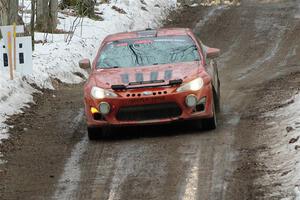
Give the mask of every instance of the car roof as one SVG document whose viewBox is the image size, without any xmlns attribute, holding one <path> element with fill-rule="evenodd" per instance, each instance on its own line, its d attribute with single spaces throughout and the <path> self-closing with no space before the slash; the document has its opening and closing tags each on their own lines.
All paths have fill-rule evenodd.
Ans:
<svg viewBox="0 0 300 200">
<path fill-rule="evenodd" d="M 103 43 L 111 42 L 119 40 L 129 39 L 138 38 L 153 37 L 168 36 L 183 35 L 187 35 L 192 34 L 192 30 L 188 28 L 162 28 L 160 29 L 149 29 L 131 32 L 125 32 L 114 34 L 108 36 L 104 39 Z"/>
</svg>

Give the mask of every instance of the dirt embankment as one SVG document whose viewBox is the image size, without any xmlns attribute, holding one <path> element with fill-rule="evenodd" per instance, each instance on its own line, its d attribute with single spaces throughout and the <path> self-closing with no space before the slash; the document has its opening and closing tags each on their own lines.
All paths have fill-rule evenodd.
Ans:
<svg viewBox="0 0 300 200">
<path fill-rule="evenodd" d="M 288 107 L 295 103 L 294 99 L 296 95 L 300 93 L 300 72 L 296 72 L 290 74 L 284 75 L 260 86 L 256 90 L 253 100 L 254 103 L 248 105 L 241 118 L 235 145 L 239 152 L 239 157 L 236 162 L 236 168 L 231 179 L 227 197 L 235 196 L 239 197 L 235 199 L 281 199 L 287 197 L 291 198 L 295 196 L 294 188 L 300 184 L 299 171 L 297 164 L 299 160 L 300 149 L 293 142 L 300 134 L 299 128 L 292 128 L 300 122 L 300 114 L 295 110 L 289 110 Z"/>
<path fill-rule="evenodd" d="M 83 121 L 76 121 L 76 116 L 82 115 L 82 98 L 81 85 L 73 86 L 62 85 L 55 91 L 44 91 L 43 95 L 37 94 L 35 97 L 35 104 L 31 104 L 29 108 L 23 109 L 24 113 L 13 116 L 6 122 L 14 128 L 10 128 L 10 138 L 4 141 L 0 146 L 0 150 L 4 155 L 3 159 L 6 161 L 6 164 L 0 166 L 0 199 L 6 200 L 23 199 L 44 199 L 52 194 L 53 186 L 58 180 L 58 175 L 62 169 L 66 155 L 69 155 L 72 148 L 82 136 L 82 133 L 77 131 L 81 126 L 84 126 Z"/>
</svg>

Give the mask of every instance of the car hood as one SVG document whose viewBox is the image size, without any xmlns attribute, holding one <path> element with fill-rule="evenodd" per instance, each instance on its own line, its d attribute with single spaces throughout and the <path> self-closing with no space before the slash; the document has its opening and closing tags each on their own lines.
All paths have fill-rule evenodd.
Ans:
<svg viewBox="0 0 300 200">
<path fill-rule="evenodd" d="M 94 72 L 93 77 L 97 85 L 101 87 L 106 87 L 110 88 L 113 85 L 127 85 L 132 82 L 150 81 L 157 80 L 164 80 L 166 84 L 171 80 L 176 80 L 181 79 L 184 81 L 194 75 L 198 74 L 201 69 L 203 70 L 203 68 L 200 68 L 201 64 L 198 60 L 197 62 L 181 63 L 175 64 L 157 65 L 145 67 L 129 68 L 104 69 L 99 69 Z"/>
</svg>

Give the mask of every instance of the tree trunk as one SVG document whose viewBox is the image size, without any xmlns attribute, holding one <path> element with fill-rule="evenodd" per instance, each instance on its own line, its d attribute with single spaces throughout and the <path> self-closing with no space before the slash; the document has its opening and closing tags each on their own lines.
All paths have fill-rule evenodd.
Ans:
<svg viewBox="0 0 300 200">
<path fill-rule="evenodd" d="M 39 31 L 46 32 L 47 32 L 48 26 L 48 19 L 49 13 L 48 4 L 48 0 L 37 0 L 36 3 L 36 25 L 35 29 Z"/>
<path fill-rule="evenodd" d="M 7 17 L 6 6 L 5 2 L 2 0 L 0 0 L 0 25 L 4 25 Z"/>
<path fill-rule="evenodd" d="M 32 46 L 32 50 L 34 50 L 34 43 L 35 39 L 34 34 L 35 27 L 35 23 L 36 7 L 36 0 L 32 0 L 31 3 L 31 25 L 30 23 L 31 28 L 30 33 L 31 31 Z"/>
<path fill-rule="evenodd" d="M 8 14 L 8 24 L 13 24 L 14 22 L 17 23 L 18 17 L 18 2 L 20 1 L 16 0 L 7 0 L 9 1 Z"/>
<path fill-rule="evenodd" d="M 36 30 L 44 32 L 52 32 L 56 29 L 57 25 L 57 16 L 58 4 L 58 0 L 38 0 L 36 3 Z"/>
<path fill-rule="evenodd" d="M 52 30 L 50 31 L 52 32 L 56 29 L 57 25 L 58 7 L 58 0 L 50 0 L 49 3 L 49 11 L 48 26 L 48 30 Z"/>
<path fill-rule="evenodd" d="M 13 23 L 18 21 L 18 0 L 0 0 L 0 24 L 3 25 L 9 25 L 13 24 Z"/>
</svg>

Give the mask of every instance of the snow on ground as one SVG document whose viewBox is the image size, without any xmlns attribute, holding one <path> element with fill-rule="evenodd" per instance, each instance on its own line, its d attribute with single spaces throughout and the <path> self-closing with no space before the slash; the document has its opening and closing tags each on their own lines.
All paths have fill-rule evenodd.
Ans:
<svg viewBox="0 0 300 200">
<path fill-rule="evenodd" d="M 139 30 L 144 29 L 149 27 L 154 28 L 159 26 L 164 18 L 168 13 L 168 11 L 176 6 L 176 0 L 147 0 L 143 1 L 133 0 L 112 0 L 110 4 L 99 4 L 97 7 L 98 12 L 102 12 L 104 21 L 97 21 L 86 18 L 83 19 L 82 27 L 79 25 L 75 31 L 73 38 L 69 44 L 65 42 L 67 34 L 53 34 L 35 33 L 36 40 L 42 40 L 47 39 L 47 43 L 43 44 L 36 44 L 33 56 L 33 74 L 29 76 L 23 77 L 17 73 L 14 80 L 10 81 L 7 74 L 0 73 L 0 140 L 8 137 L 8 127 L 4 123 L 8 116 L 21 112 L 22 107 L 33 101 L 32 93 L 39 92 L 29 85 L 33 83 L 41 88 L 54 89 L 52 83 L 52 79 L 59 79 L 63 82 L 68 83 L 78 83 L 84 80 L 73 73 L 80 73 L 87 77 L 88 73 L 79 68 L 77 63 L 82 58 L 86 57 L 92 59 L 105 36 L 117 32 Z M 59 24 L 58 29 L 69 31 L 72 24 L 76 18 L 59 13 Z M 124 10 L 126 14 L 119 13 L 111 7 L 115 6 Z M 24 14 L 23 18 L 27 23 L 30 19 L 30 16 Z M 26 0 L 24 7 L 30 9 L 29 2 L 31 1 Z"/>
<path fill-rule="evenodd" d="M 296 197 L 300 200 L 300 112 L 299 114 L 300 106 L 300 94 L 297 94 L 286 102 L 291 103 L 286 107 L 284 107 L 266 114 L 271 120 L 267 125 L 272 127 L 264 131 L 266 137 L 270 136 L 268 146 L 271 148 L 267 151 L 262 153 L 259 158 L 266 166 L 271 173 L 257 181 L 266 185 L 273 185 L 274 191 L 272 191 L 274 196 L 281 194 L 288 194 L 285 199 L 293 199 Z"/>
</svg>

